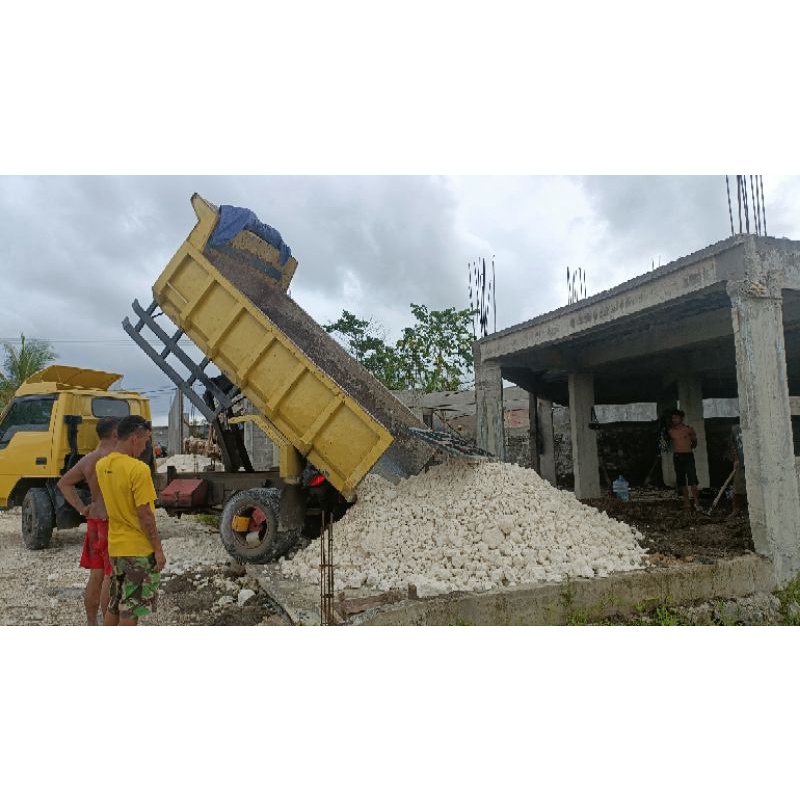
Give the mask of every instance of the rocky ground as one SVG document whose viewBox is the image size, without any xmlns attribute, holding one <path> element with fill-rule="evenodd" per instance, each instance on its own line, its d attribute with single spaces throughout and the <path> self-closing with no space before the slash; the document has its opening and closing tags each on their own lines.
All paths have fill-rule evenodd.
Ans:
<svg viewBox="0 0 800 800">
<path fill-rule="evenodd" d="M 158 612 L 142 621 L 144 625 L 288 625 L 288 618 L 241 566 L 232 564 L 220 542 L 216 530 L 198 519 L 187 518 L 175 519 L 158 510 L 158 523 L 168 563 L 163 573 Z M 56 532 L 49 548 L 39 551 L 28 551 L 23 545 L 20 531 L 21 517 L 19 508 L 0 513 L 0 625 L 85 625 L 83 594 L 87 573 L 79 564 L 85 528 Z"/>
</svg>

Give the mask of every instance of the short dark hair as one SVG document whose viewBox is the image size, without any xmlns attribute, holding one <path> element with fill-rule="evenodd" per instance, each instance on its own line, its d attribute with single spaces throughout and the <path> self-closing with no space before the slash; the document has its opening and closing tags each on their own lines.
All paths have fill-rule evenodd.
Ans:
<svg viewBox="0 0 800 800">
<path fill-rule="evenodd" d="M 671 413 L 672 416 L 678 416 L 682 418 L 686 417 L 685 416 L 685 412 L 679 409 L 673 409 Z"/>
<path fill-rule="evenodd" d="M 117 428 L 120 419 L 113 417 L 104 417 L 97 421 L 96 429 L 97 435 L 101 440 L 109 438 Z"/>
<path fill-rule="evenodd" d="M 126 440 L 134 433 L 138 430 L 151 430 L 151 423 L 139 415 L 129 415 L 120 420 L 117 427 L 118 439 L 122 441 Z"/>
</svg>

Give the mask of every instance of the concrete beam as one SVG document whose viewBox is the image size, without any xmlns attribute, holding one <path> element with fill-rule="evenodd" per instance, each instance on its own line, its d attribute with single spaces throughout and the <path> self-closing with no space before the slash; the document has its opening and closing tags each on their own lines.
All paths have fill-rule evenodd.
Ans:
<svg viewBox="0 0 800 800">
<path fill-rule="evenodd" d="M 479 347 L 474 345 L 475 361 L 476 430 L 476 440 L 479 447 L 496 456 L 501 460 L 505 461 L 505 437 L 502 375 L 499 363 L 481 359 Z"/>
<path fill-rule="evenodd" d="M 781 291 L 782 276 L 767 276 L 760 280 L 746 279 L 728 284 L 732 302 L 732 317 L 737 357 L 738 392 L 746 469 L 748 501 L 751 530 L 756 551 L 773 559 L 777 583 L 784 584 L 800 572 L 800 494 L 796 477 L 783 330 Z M 758 261 L 752 245 L 748 250 L 748 258 Z M 757 264 L 748 274 L 757 274 Z"/>
<path fill-rule="evenodd" d="M 695 464 L 700 488 L 708 487 L 710 483 L 707 444 L 703 406 L 702 387 L 700 378 L 695 375 L 684 375 L 678 378 L 678 396 L 680 408 L 686 415 L 685 422 L 693 428 L 697 435 L 697 446 L 694 451 Z"/>
<path fill-rule="evenodd" d="M 648 326 L 645 330 L 640 330 L 618 337 L 610 347 L 607 343 L 600 345 L 594 344 L 580 348 L 576 348 L 575 359 L 582 369 L 590 370 L 617 362 L 639 358 L 656 353 L 687 348 L 706 343 L 710 340 L 721 339 L 732 334 L 729 307 L 705 312 L 692 317 L 691 324 L 677 326 L 674 322 L 665 324 Z"/>
<path fill-rule="evenodd" d="M 573 469 L 575 481 L 575 494 L 580 499 L 599 497 L 601 493 L 599 477 L 599 463 L 596 431 L 590 428 L 591 410 L 594 403 L 594 394 L 593 375 L 584 373 L 571 373 L 568 380 L 569 388 L 569 405 L 573 458 Z"/>
<path fill-rule="evenodd" d="M 722 284 L 732 275 L 741 271 L 741 243 L 748 237 L 735 237 L 697 254 L 681 259 L 656 271 L 635 278 L 596 296 L 550 313 L 482 340 L 479 345 L 485 359 L 498 358 L 544 344 L 568 340 L 603 325 L 642 314 L 718 284 Z"/>
</svg>

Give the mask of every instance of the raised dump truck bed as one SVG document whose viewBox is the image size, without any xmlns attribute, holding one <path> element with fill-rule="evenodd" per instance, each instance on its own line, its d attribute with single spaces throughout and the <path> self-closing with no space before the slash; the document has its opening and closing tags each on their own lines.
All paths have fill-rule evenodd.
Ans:
<svg viewBox="0 0 800 800">
<path fill-rule="evenodd" d="M 287 552 L 301 531 L 319 530 L 319 519 L 338 518 L 354 498 L 357 486 L 371 470 L 392 481 L 421 472 L 439 448 L 462 457 L 486 457 L 485 453 L 421 427 L 417 418 L 285 293 L 297 265 L 279 234 L 245 209 L 223 206 L 218 209 L 195 194 L 191 200 L 199 221 L 153 285 L 154 300 L 147 309 L 134 302 L 138 323 L 123 322 L 124 329 L 200 410 L 216 432 L 227 472 L 170 481 L 161 494 L 162 505 L 178 514 L 221 505 L 220 535 L 227 550 L 239 560 L 260 564 L 275 559 Z M 253 471 L 241 435 L 239 423 L 247 421 L 257 424 L 278 446 L 282 457 L 277 477 Z M 206 356 L 197 364 L 178 343 L 185 334 Z M 237 417 L 238 399 L 243 393 L 259 413 Z M 168 334 L 156 319 L 162 311 L 179 329 Z M 159 353 L 143 335 L 144 328 L 159 338 L 165 348 Z M 212 379 L 205 371 L 212 362 L 224 375 Z M 183 377 L 167 358 L 176 358 L 190 377 Z M 195 390 L 198 382 L 206 389 L 201 395 Z"/>
<path fill-rule="evenodd" d="M 153 286 L 154 298 L 163 311 L 244 394 L 288 442 L 328 477 L 329 481 L 346 497 L 351 497 L 359 481 L 372 469 L 393 481 L 420 472 L 436 450 L 409 430 L 420 425 L 418 419 L 317 324 L 285 291 L 288 281 L 278 269 L 273 275 L 261 268 L 257 245 L 250 240 L 249 248 L 212 246 L 209 241 L 219 218 L 217 209 L 196 194 L 192 200 L 199 222 Z"/>
</svg>

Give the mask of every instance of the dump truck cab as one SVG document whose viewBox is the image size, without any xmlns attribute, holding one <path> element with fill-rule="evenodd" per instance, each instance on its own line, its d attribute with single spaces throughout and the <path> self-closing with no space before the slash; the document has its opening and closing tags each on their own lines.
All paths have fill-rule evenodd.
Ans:
<svg viewBox="0 0 800 800">
<path fill-rule="evenodd" d="M 22 529 L 24 544 L 30 549 L 42 549 L 50 543 L 53 530 L 77 527 L 84 519 L 65 501 L 56 487 L 57 480 L 81 458 L 97 446 L 96 422 L 104 416 L 121 417 L 136 413 L 150 420 L 149 401 L 136 392 L 110 391 L 109 387 L 123 375 L 63 365 L 53 365 L 37 372 L 21 385 L 0 417 L 0 510 L 22 505 Z M 78 487 L 83 493 L 88 497 L 88 487 Z"/>
</svg>

